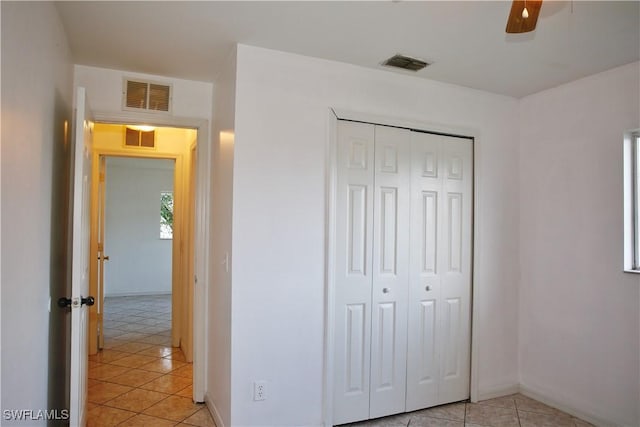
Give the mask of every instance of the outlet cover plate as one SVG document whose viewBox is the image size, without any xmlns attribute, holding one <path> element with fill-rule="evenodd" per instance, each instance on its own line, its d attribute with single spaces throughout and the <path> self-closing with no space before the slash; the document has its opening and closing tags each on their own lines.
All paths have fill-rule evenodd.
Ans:
<svg viewBox="0 0 640 427">
<path fill-rule="evenodd" d="M 253 400 L 256 401 L 261 401 L 266 400 L 267 396 L 267 382 L 265 381 L 255 381 L 254 383 L 254 387 Z"/>
</svg>

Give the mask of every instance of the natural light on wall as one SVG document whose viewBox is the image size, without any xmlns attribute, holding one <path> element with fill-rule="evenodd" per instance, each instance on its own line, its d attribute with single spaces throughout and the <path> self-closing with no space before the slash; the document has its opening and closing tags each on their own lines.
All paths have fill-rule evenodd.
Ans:
<svg viewBox="0 0 640 427">
<path fill-rule="evenodd" d="M 226 130 L 228 131 L 220 131 L 220 139 L 221 145 L 233 145 L 234 143 L 235 135 L 233 131 Z"/>
<path fill-rule="evenodd" d="M 640 129 L 624 133 L 624 270 L 628 272 L 640 273 Z"/>
</svg>

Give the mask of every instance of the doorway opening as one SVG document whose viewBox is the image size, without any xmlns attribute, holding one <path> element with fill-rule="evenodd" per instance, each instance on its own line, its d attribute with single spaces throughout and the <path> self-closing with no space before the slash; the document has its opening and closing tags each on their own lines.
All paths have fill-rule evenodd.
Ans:
<svg viewBox="0 0 640 427">
<path fill-rule="evenodd" d="M 95 123 L 93 140 L 93 175 L 91 197 L 91 260 L 91 293 L 96 296 L 96 303 L 90 310 L 89 341 L 89 403 L 107 408 L 143 412 L 130 397 L 131 393 L 166 398 L 168 394 L 176 399 L 197 400 L 193 385 L 194 325 L 195 247 L 197 152 L 198 133 L 196 129 L 161 127 L 146 129 L 131 125 Z"/>
</svg>

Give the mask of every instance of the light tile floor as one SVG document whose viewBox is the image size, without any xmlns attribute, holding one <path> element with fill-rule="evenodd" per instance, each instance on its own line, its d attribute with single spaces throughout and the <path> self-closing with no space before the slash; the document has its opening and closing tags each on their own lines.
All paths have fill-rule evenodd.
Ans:
<svg viewBox="0 0 640 427">
<path fill-rule="evenodd" d="M 89 357 L 88 427 L 127 426 L 196 426 L 207 427 L 215 425 L 205 404 L 195 404 L 192 400 L 192 364 L 186 363 L 184 355 L 180 349 L 171 347 L 171 296 L 157 296 L 115 297 L 106 298 L 104 310 L 104 328 L 105 342 L 104 349 L 97 354 Z"/>
<path fill-rule="evenodd" d="M 192 365 L 185 362 L 185 356 L 179 348 L 172 348 L 170 340 L 171 326 L 170 318 L 171 308 L 171 296 L 109 297 L 105 303 L 104 325 L 105 329 L 105 348 L 100 353 L 89 358 L 88 427 L 115 426 L 187 426 L 216 427 L 206 405 L 192 403 Z M 590 424 L 520 394 L 515 394 L 474 404 L 462 402 L 347 425 L 355 427 L 586 427 Z"/>
<path fill-rule="evenodd" d="M 361 422 L 349 424 L 342 426 L 359 427 L 478 427 L 482 426 L 493 427 L 587 427 L 592 425 L 563 412 L 520 394 L 513 395 L 487 400 L 477 403 L 455 403 L 413 412 Z"/>
</svg>

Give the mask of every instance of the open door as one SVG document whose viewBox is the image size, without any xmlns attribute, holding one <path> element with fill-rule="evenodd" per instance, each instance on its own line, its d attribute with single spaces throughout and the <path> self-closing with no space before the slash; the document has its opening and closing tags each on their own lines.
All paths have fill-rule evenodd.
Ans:
<svg viewBox="0 0 640 427">
<path fill-rule="evenodd" d="M 106 180 L 106 156 L 101 154 L 93 149 L 93 164 L 91 192 L 91 216 L 90 257 L 90 293 L 95 296 L 96 302 L 95 306 L 89 309 L 89 329 L 88 333 L 89 349 L 89 354 L 95 354 L 104 347 L 104 289 L 105 263 L 110 257 L 104 254 L 105 240 L 105 202 Z"/>
<path fill-rule="evenodd" d="M 97 298 L 96 317 L 97 327 L 93 330 L 97 330 L 97 345 L 99 350 L 104 347 L 104 321 L 103 317 L 104 309 L 104 263 L 109 260 L 109 256 L 104 254 L 105 220 L 106 162 L 106 156 L 99 156 L 98 186 L 97 203 L 98 203 L 97 216 L 97 221 L 98 231 L 97 236 L 98 240 L 97 247 L 97 268 L 98 272 L 97 279 L 97 290 L 96 294 Z"/>
<path fill-rule="evenodd" d="M 193 362 L 194 348 L 194 329 L 193 325 L 194 321 L 195 261 L 195 238 L 194 234 L 195 228 L 196 175 L 197 163 L 197 145 L 194 141 L 190 148 L 190 156 L 189 163 L 186 208 L 183 222 L 186 234 L 185 239 L 187 243 L 187 249 L 183 271 L 183 302 L 183 313 L 184 317 L 183 324 L 185 326 L 183 340 L 184 345 L 182 346 L 187 362 Z"/>
<path fill-rule="evenodd" d="M 87 305 L 93 305 L 93 298 L 88 296 L 89 288 L 90 199 L 91 163 L 91 152 L 93 125 L 87 103 L 85 89 L 80 86 L 77 90 L 77 98 L 74 127 L 75 131 L 74 138 L 73 184 L 72 193 L 73 197 L 72 244 L 72 294 L 70 299 L 62 298 L 59 302 L 60 306 L 65 304 L 71 307 L 71 358 L 70 381 L 70 426 L 85 426 L 86 414 L 88 343 L 87 339 L 88 325 L 88 310 Z"/>
</svg>

